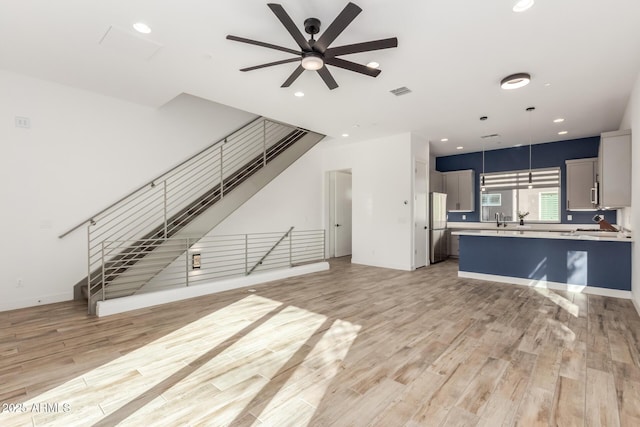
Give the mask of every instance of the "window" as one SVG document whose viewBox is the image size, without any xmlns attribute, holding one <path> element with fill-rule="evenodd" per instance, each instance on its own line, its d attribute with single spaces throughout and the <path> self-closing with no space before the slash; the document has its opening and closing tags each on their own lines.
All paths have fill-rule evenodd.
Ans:
<svg viewBox="0 0 640 427">
<path fill-rule="evenodd" d="M 529 171 L 512 171 L 484 174 L 484 185 L 481 194 L 481 221 L 495 221 L 496 213 L 501 213 L 507 221 L 518 221 L 518 212 L 530 212 L 525 221 L 538 222 L 560 222 L 560 168 L 550 168 L 546 169 L 532 169 L 531 174 L 531 183 L 529 183 Z"/>
</svg>

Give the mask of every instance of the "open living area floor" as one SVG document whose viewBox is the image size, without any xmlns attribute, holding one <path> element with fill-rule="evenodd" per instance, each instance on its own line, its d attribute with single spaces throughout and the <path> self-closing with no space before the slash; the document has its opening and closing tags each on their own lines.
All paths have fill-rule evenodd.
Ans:
<svg viewBox="0 0 640 427">
<path fill-rule="evenodd" d="M 406 272 L 351 264 L 348 258 L 333 259 L 328 271 L 103 318 L 89 317 L 84 304 L 68 302 L 0 313 L 0 426 L 144 425 L 264 426 L 507 426 L 567 425 L 640 426 L 640 317 L 629 300 L 457 278 L 457 263 L 451 260 L 411 272 Z"/>
</svg>

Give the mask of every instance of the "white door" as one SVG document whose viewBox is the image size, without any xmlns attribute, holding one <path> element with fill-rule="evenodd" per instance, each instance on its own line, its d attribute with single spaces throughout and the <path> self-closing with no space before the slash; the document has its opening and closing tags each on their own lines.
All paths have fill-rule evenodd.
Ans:
<svg viewBox="0 0 640 427">
<path fill-rule="evenodd" d="M 416 161 L 414 171 L 414 243 L 414 268 L 418 268 L 427 265 L 427 258 L 428 254 L 427 249 L 427 206 L 428 198 L 427 175 L 427 166 L 425 162 Z"/>
<path fill-rule="evenodd" d="M 335 249 L 334 254 L 335 257 L 347 256 L 352 254 L 352 174 L 344 172 L 336 172 L 335 177 L 334 205 L 335 211 L 334 217 L 335 223 L 333 224 Z"/>
</svg>

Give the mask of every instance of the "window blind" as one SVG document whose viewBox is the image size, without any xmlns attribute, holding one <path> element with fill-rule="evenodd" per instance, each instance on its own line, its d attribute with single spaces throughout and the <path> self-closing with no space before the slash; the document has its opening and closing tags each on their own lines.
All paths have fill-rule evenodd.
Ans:
<svg viewBox="0 0 640 427">
<path fill-rule="evenodd" d="M 560 187 L 560 168 L 550 168 L 546 169 L 532 169 L 531 174 L 532 180 L 531 184 L 529 183 L 529 170 L 504 172 L 489 173 L 481 174 L 480 181 L 484 176 L 484 186 L 487 191 L 496 190 L 527 189 L 531 185 L 533 188 Z"/>
</svg>

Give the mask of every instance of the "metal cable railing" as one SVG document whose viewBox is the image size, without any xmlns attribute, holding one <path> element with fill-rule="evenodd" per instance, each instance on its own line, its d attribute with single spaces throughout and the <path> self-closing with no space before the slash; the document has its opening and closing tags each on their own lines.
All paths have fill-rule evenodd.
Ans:
<svg viewBox="0 0 640 427">
<path fill-rule="evenodd" d="M 258 118 L 242 128 L 232 133 L 119 201 L 88 220 L 88 289 L 90 312 L 92 311 L 92 297 L 104 283 L 107 272 L 110 276 L 122 275 L 134 265 L 140 262 L 159 244 L 173 236 L 193 219 L 206 210 L 283 151 L 307 134 L 306 130 L 264 118 Z M 117 267 L 108 272 L 103 271 L 103 245 L 104 241 L 129 241 L 131 246 L 120 249 Z M 73 231 L 75 227 L 60 237 Z"/>
<path fill-rule="evenodd" d="M 97 292 L 93 293 L 93 302 L 144 293 L 214 282 L 223 279 L 242 276 L 270 270 L 287 268 L 308 263 L 325 260 L 325 230 L 309 230 L 297 231 L 292 228 L 285 232 L 262 233 L 212 236 L 200 238 L 174 238 L 145 240 L 142 246 L 138 240 L 103 241 L 100 245 L 100 279 L 97 284 Z M 128 256 L 141 258 L 134 266 L 122 271 L 122 255 L 124 251 Z M 129 249 L 135 244 L 138 249 L 132 253 Z"/>
</svg>

